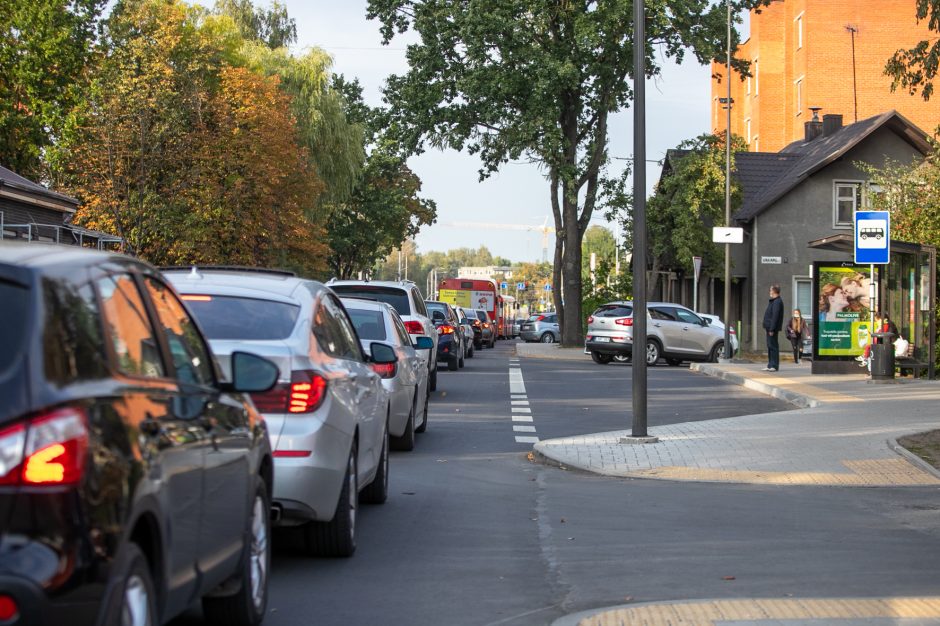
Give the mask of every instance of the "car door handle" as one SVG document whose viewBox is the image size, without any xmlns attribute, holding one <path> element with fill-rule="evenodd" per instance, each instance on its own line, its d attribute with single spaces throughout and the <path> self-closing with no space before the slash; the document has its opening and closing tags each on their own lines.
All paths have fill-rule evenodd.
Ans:
<svg viewBox="0 0 940 626">
<path fill-rule="evenodd" d="M 653 326 L 658 328 L 662 326 L 661 325 L 660 323 L 654 323 Z"/>
</svg>

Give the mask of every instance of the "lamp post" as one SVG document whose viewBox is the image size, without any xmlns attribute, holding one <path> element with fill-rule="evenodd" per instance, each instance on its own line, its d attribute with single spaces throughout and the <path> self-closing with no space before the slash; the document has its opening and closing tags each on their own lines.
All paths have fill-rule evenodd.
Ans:
<svg viewBox="0 0 940 626">
<path fill-rule="evenodd" d="M 727 46 L 726 69 L 727 98 L 726 107 L 726 156 L 725 179 L 725 227 L 731 227 L 730 194 L 731 148 L 731 109 L 732 105 L 731 90 L 731 0 L 727 0 Z M 723 296 L 725 328 L 724 333 L 723 358 L 729 361 L 732 357 L 732 348 L 730 336 L 731 322 L 731 270 L 730 243 L 725 243 L 724 258 L 724 292 Z"/>
</svg>

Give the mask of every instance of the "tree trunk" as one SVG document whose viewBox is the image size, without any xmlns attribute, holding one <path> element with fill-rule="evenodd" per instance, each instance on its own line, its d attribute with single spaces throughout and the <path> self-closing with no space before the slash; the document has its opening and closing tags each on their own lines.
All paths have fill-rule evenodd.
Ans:
<svg viewBox="0 0 940 626">
<path fill-rule="evenodd" d="M 562 330 L 562 346 L 567 347 L 581 347 L 583 342 L 581 309 L 582 305 L 581 266 L 582 261 L 581 240 L 581 232 L 578 222 L 578 211 L 577 198 L 570 198 L 566 193 L 562 199 L 566 227 L 564 233 L 564 244 L 562 268 L 564 291 L 564 316 L 565 324 Z"/>
</svg>

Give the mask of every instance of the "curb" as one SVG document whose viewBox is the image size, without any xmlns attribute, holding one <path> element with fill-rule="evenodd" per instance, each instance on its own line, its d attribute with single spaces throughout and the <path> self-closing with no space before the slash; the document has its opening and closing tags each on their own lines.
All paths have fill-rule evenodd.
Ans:
<svg viewBox="0 0 940 626">
<path fill-rule="evenodd" d="M 940 479 L 940 471 L 920 457 L 900 445 L 896 439 L 891 438 L 887 440 L 888 446 L 898 454 L 920 469 Z"/>
<path fill-rule="evenodd" d="M 752 390 L 786 401 L 800 408 L 816 408 L 823 405 L 823 402 L 811 396 L 778 387 L 770 384 L 755 380 L 739 374 L 711 367 L 707 364 L 699 363 L 692 363 L 689 370 L 731 382 Z"/>
</svg>

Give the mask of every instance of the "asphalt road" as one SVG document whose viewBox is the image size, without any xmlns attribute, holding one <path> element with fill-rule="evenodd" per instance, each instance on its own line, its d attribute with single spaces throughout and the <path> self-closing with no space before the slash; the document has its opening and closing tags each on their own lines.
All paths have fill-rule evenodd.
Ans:
<svg viewBox="0 0 940 626">
<path fill-rule="evenodd" d="M 501 341 L 495 350 L 479 351 L 460 372 L 441 372 L 426 434 L 419 435 L 416 451 L 392 455 L 388 503 L 361 508 L 358 552 L 351 559 L 313 559 L 297 555 L 295 538 L 282 532 L 277 538 L 267 625 L 450 624 L 546 624 L 567 613 L 632 601 L 770 597 L 856 597 L 937 594 L 940 576 L 940 494 L 937 488 L 865 489 L 754 486 L 604 478 L 538 464 L 526 457 L 532 444 L 515 442 L 509 391 L 510 343 Z M 591 363 L 520 359 L 532 414 L 530 424 L 541 438 L 625 428 L 629 421 L 629 366 L 596 366 Z M 781 402 L 682 369 L 663 366 L 650 369 L 650 425 L 787 409 Z M 198 609 L 173 623 L 178 626 L 201 623 Z"/>
</svg>

